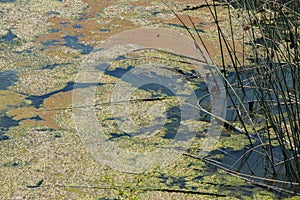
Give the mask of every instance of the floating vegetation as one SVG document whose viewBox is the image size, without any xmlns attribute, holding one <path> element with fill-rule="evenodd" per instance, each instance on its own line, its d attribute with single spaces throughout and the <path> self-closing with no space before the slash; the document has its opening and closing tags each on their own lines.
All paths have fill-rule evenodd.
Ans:
<svg viewBox="0 0 300 200">
<path fill-rule="evenodd" d="M 297 65 L 297 33 L 293 30 L 285 33 L 282 28 L 295 27 L 289 13 L 278 19 L 278 23 L 268 18 L 257 24 L 254 10 L 262 14 L 258 8 L 269 8 L 259 5 L 254 9 L 243 10 L 238 6 L 247 1 L 234 1 L 229 6 L 237 8 L 240 15 L 247 13 L 255 18 L 240 25 L 238 20 L 246 18 L 233 17 L 234 10 L 228 7 L 227 2 L 218 3 L 214 1 L 205 2 L 177 1 L 166 4 L 155 1 L 65 0 L 0 0 L 0 147 L 0 186 L 1 199 L 192 199 L 272 199 L 288 197 L 288 192 L 299 188 L 295 183 L 298 179 L 292 180 L 285 176 L 297 170 L 296 163 L 288 159 L 292 154 L 296 158 L 298 115 L 293 115 L 292 109 L 297 109 Z M 146 49 L 118 56 L 104 71 L 104 66 L 96 66 L 97 73 L 103 72 L 97 83 L 78 83 L 74 89 L 74 81 L 80 65 L 91 53 L 106 50 L 97 48 L 102 41 L 113 35 L 137 27 L 164 27 L 186 34 L 190 33 L 201 36 L 215 64 L 221 67 L 228 82 L 239 95 L 246 91 L 246 97 L 240 101 L 234 94 L 233 90 L 227 90 L 232 99 L 228 105 L 224 131 L 221 135 L 216 147 L 204 158 L 198 156 L 202 151 L 201 147 L 210 126 L 210 98 L 203 74 L 197 73 L 192 63 L 184 57 L 156 49 Z M 176 148 L 185 152 L 173 163 L 166 167 L 156 166 L 151 170 L 139 174 L 117 171 L 97 161 L 87 149 L 78 134 L 72 110 L 72 94 L 74 90 L 96 87 L 94 106 L 98 124 L 108 141 L 112 141 L 120 148 L 139 153 L 151 152 L 157 149 Z M 177 96 L 167 86 L 173 85 L 180 86 L 185 85 L 182 80 L 186 80 L 196 97 L 202 101 L 198 104 L 209 111 L 197 110 L 197 120 L 183 117 L 180 103 L 189 98 L 189 88 L 179 87 Z M 249 86 L 251 73 L 261 88 L 273 85 L 265 81 L 270 80 L 277 84 L 265 105 L 262 101 L 251 103 L 264 95 L 265 90 L 258 90 L 254 94 Z M 182 141 L 189 139 L 189 133 L 196 133 L 190 145 L 171 146 L 170 142 L 179 130 L 185 133 L 177 140 Z M 273 176 L 262 174 L 262 167 L 267 168 L 267 172 L 276 172 L 287 191 L 277 190 L 281 185 L 277 183 Z M 120 86 L 133 92 L 126 105 L 122 101 L 126 93 L 115 88 Z M 150 84 L 141 86 L 132 79 L 156 80 Z M 291 8 L 292 3 L 283 5 L 281 14 L 288 12 Z M 253 41 L 246 40 L 245 34 L 251 31 L 255 36 Z M 140 76 L 134 76 L 135 70 L 148 71 Z M 157 66 L 159 70 L 148 72 L 150 64 Z M 225 51 L 229 43 L 234 43 L 229 52 Z M 283 46 L 285 50 L 291 50 L 288 55 L 280 51 Z M 261 34 L 255 35 L 258 31 L 268 31 L 266 35 Z M 257 50 L 258 55 L 250 54 L 252 49 Z M 178 17 L 172 12 L 173 4 Z M 195 37 L 197 43 L 201 43 L 200 38 Z M 268 109 L 272 109 L 272 115 L 268 115 Z M 255 186 L 253 183 L 260 183 L 261 187 Z M 282 63 L 281 58 L 289 58 Z M 159 85 L 161 80 L 167 85 Z M 300 177 L 295 172 L 293 178 Z M 291 77 L 287 83 L 285 77 Z M 278 5 L 264 4 L 272 7 Z M 281 79 L 280 84 L 274 80 Z M 197 101 L 192 105 L 197 107 Z M 248 66 L 247 71 L 242 68 Z M 239 75 L 241 80 L 236 79 Z"/>
</svg>

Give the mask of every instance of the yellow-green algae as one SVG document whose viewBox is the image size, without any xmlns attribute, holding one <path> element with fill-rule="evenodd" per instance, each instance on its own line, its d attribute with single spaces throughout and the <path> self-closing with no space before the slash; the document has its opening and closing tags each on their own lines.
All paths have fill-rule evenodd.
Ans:
<svg viewBox="0 0 300 200">
<path fill-rule="evenodd" d="M 64 35 L 84 35 L 78 38 L 81 43 L 95 47 L 103 40 L 112 35 L 124 30 L 142 26 L 155 27 L 166 27 L 185 32 L 182 28 L 171 26 L 169 24 L 181 25 L 171 11 L 158 1 L 138 1 L 68 0 L 60 2 L 47 0 L 19 0 L 13 3 L 1 3 L 0 36 L 6 35 L 10 29 L 19 39 L 13 43 L 2 43 L 0 71 L 15 69 L 20 71 L 18 82 L 7 90 L 0 92 L 0 110 L 10 109 L 4 113 L 16 120 L 21 120 L 18 127 L 10 128 L 5 134 L 11 138 L 1 142 L 0 155 L 0 199 L 96 199 L 100 198 L 119 199 L 238 199 L 242 198 L 249 199 L 275 199 L 274 194 L 264 191 L 238 190 L 249 185 L 243 181 L 218 170 L 212 172 L 201 160 L 182 155 L 176 162 L 165 168 L 158 166 L 150 171 L 143 174 L 130 174 L 117 171 L 99 163 L 92 156 L 85 147 L 77 133 L 72 118 L 72 92 L 61 92 L 46 98 L 40 108 L 34 108 L 25 97 L 33 95 L 41 95 L 56 91 L 65 87 L 67 83 L 74 81 L 80 62 L 86 58 L 79 51 L 65 46 L 47 46 L 43 52 L 41 42 L 51 40 L 61 40 Z M 179 14 L 188 23 L 187 13 L 192 15 L 192 20 L 205 23 L 203 27 L 197 27 L 208 31 L 203 35 L 208 47 L 214 52 L 218 51 L 216 32 L 207 8 L 203 10 L 189 11 Z M 162 130 L 149 139 L 122 137 L 116 141 L 121 147 L 137 151 L 150 151 L 157 146 L 167 144 L 169 140 L 160 138 L 166 130 Z M 109 83 L 97 88 L 97 103 L 109 102 L 114 85 L 119 79 L 104 74 L 100 80 Z M 133 103 L 130 115 L 141 125 L 150 123 L 151 119 L 140 113 L 143 106 L 145 110 L 158 103 Z M 231 136 L 220 140 L 219 145 L 229 147 L 238 150 L 242 148 L 240 141 L 247 145 L 247 141 L 243 136 L 236 134 L 231 134 Z M 184 121 L 190 130 L 202 132 L 207 129 L 209 124 L 202 122 Z M 211 195 L 184 194 L 179 192 L 155 191 L 155 188 L 180 189 L 212 193 Z M 97 115 L 100 122 L 112 116 L 110 111 L 111 105 L 97 107 Z M 165 60 L 160 62 L 186 70 L 192 70 L 187 65 Z M 187 5 L 194 5 L 194 1 L 170 1 L 179 8 L 183 8 Z M 152 94 L 138 89 L 135 94 L 135 98 L 149 98 Z M 179 102 L 174 98 L 170 98 L 163 101 L 166 107 L 176 106 Z M 201 139 L 196 139 L 190 148 L 192 153 L 197 153 Z M 71 63 L 51 70 L 40 70 L 44 66 L 54 64 L 64 64 Z M 174 58 L 165 54 L 146 52 L 147 57 L 156 56 L 169 59 Z M 243 34 L 241 26 L 235 25 L 236 38 Z M 222 19 L 226 18 L 222 7 L 217 7 Z M 214 54 L 215 63 L 221 63 L 218 54 Z M 29 120 L 37 115 L 41 117 L 41 121 Z M 107 134 L 114 130 L 112 123 L 107 130 Z M 74 28 L 73 24 L 79 24 L 84 28 L 78 29 Z M 19 54 L 17 51 L 31 50 L 32 52 Z M 30 188 L 42 180 L 40 187 Z M 102 33 L 98 30 L 108 28 L 109 32 Z M 48 32 L 49 29 L 59 29 L 59 32 Z M 223 194 L 227 197 L 217 197 L 213 194 Z M 155 17 L 151 14 L 155 11 L 160 12 Z M 123 66 L 137 63 L 126 62 Z M 122 66 L 115 63 L 111 68 Z M 48 15 L 55 10 L 58 14 Z M 88 19 L 79 21 L 80 16 Z M 63 22 L 70 23 L 62 27 Z M 18 108 L 24 102 L 26 106 Z M 197 89 L 196 85 L 192 84 L 193 89 Z M 228 21 L 224 20 L 224 27 Z"/>
</svg>

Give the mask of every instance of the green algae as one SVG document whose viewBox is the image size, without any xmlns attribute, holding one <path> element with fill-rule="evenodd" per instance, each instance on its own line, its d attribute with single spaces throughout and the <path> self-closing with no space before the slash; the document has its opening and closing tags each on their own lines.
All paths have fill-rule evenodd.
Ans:
<svg viewBox="0 0 300 200">
<path fill-rule="evenodd" d="M 86 148 L 76 131 L 71 108 L 71 92 L 67 93 L 62 92 L 47 98 L 41 108 L 36 109 L 29 105 L 33 103 L 25 98 L 32 95 L 41 95 L 57 91 L 65 87 L 67 83 L 74 81 L 80 63 L 84 58 L 79 51 L 65 46 L 52 46 L 44 47 L 41 42 L 71 34 L 76 35 L 83 32 L 84 37 L 79 39 L 85 44 L 97 45 L 99 41 L 118 31 L 140 26 L 146 26 L 150 27 L 163 26 L 183 32 L 186 31 L 181 28 L 160 24 L 159 20 L 171 20 L 176 18 L 167 8 L 155 1 L 151 1 L 147 7 L 142 6 L 136 7 L 128 6 L 131 1 L 125 1 L 121 6 L 117 5 L 105 8 L 101 11 L 102 17 L 93 17 L 82 23 L 83 29 L 89 24 L 96 27 L 89 27 L 87 31 L 80 30 L 76 31 L 70 28 L 83 14 L 89 14 L 88 4 L 81 1 L 19 1 L 15 3 L 2 5 L 1 35 L 5 35 L 9 29 L 18 37 L 13 44 L 7 43 L 1 43 L 1 48 L 6 50 L 1 52 L 1 71 L 16 69 L 22 72 L 17 83 L 8 90 L 0 91 L 0 110 L 17 120 L 40 116 L 42 121 L 28 120 L 23 120 L 18 127 L 10 128 L 5 134 L 9 135 L 11 139 L 6 141 L 1 141 L 0 157 L 0 193 L 2 199 L 12 199 L 17 198 L 32 199 L 96 199 L 101 197 L 114 199 L 238 199 L 242 197 L 246 199 L 275 199 L 271 192 L 254 190 L 244 181 L 219 170 L 215 171 L 205 165 L 203 161 L 186 156 L 181 156 L 176 162 L 165 168 L 159 166 L 143 174 L 131 174 L 114 170 L 98 162 Z M 120 82 L 119 78 L 108 75 L 102 73 L 100 81 L 107 84 L 97 87 L 96 98 L 96 112 L 100 125 L 106 125 L 104 134 L 110 136 L 113 131 L 118 137 L 113 138 L 116 143 L 121 148 L 138 152 L 148 152 L 168 144 L 171 140 L 162 138 L 168 130 L 163 129 L 154 133 L 148 133 L 147 137 L 131 137 L 122 135 L 119 124 L 110 119 L 114 116 L 112 110 L 111 94 L 116 83 Z M 129 115 L 138 127 L 151 124 L 156 117 L 162 117 L 163 113 L 155 114 L 146 112 L 152 108 L 156 110 L 162 106 L 166 109 L 178 106 L 178 98 L 170 97 L 161 101 L 155 102 L 131 102 Z M 140 61 L 133 60 L 114 62 L 109 69 L 125 68 L 130 65 L 142 67 L 155 57 L 160 59 L 149 62 L 154 65 L 164 64 L 171 69 L 177 68 L 189 72 L 193 67 L 185 62 L 178 62 L 178 56 L 152 51 L 146 51 L 143 55 L 150 58 Z M 221 138 L 216 148 L 223 147 L 239 150 L 250 142 L 241 135 L 230 132 L 230 137 Z M 182 121 L 189 131 L 193 131 L 205 136 L 205 132 L 209 127 L 209 123 L 190 120 Z M 138 89 L 132 97 L 138 99 L 150 99 L 153 92 Z M 201 138 L 196 138 L 190 146 L 190 152 L 198 155 Z M 207 12 L 188 12 L 194 17 L 201 16 L 206 23 L 212 20 Z M 207 23 L 207 34 L 208 40 L 216 41 L 214 29 Z M 114 30 L 99 36 L 98 28 L 106 26 Z M 43 66 L 55 64 L 61 65 L 65 63 L 69 64 L 49 70 L 42 70 Z M 49 33 L 48 28 L 61 28 L 61 33 Z M 212 195 L 192 194 L 192 191 L 207 192 Z M 60 22 L 67 21 L 71 24 L 62 29 Z M 50 11 L 55 11 L 60 14 L 56 16 L 47 16 Z M 38 184 L 40 180 L 44 181 L 38 188 L 27 188 Z M 191 194 L 178 192 L 181 189 L 190 190 Z M 191 83 L 192 89 L 198 89 L 197 82 Z M 184 8 L 188 3 L 182 2 L 175 3 Z M 172 192 L 158 190 L 165 188 L 175 190 Z M 213 194 L 224 194 L 228 197 L 217 197 Z M 156 17 L 151 16 L 154 11 L 159 13 Z M 167 119 L 165 123 L 171 123 L 173 119 Z M 163 96 L 162 91 L 154 94 Z M 180 94 L 184 94 L 188 91 L 182 90 Z M 95 2 L 101 5 L 101 0 Z M 216 42 L 210 42 L 215 46 Z"/>
</svg>

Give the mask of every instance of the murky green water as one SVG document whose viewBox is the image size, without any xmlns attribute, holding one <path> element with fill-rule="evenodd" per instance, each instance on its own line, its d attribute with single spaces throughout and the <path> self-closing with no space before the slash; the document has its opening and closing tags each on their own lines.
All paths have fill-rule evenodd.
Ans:
<svg viewBox="0 0 300 200">
<path fill-rule="evenodd" d="M 190 155 L 198 155 L 200 142 L 206 137 L 209 124 L 202 119 L 210 120 L 199 111 L 199 119 L 183 120 L 179 100 L 188 98 L 185 90 L 181 91 L 181 97 L 175 95 L 167 88 L 154 83 L 139 87 L 132 96 L 133 100 L 143 99 L 143 101 L 133 101 L 128 105 L 130 118 L 135 126 L 123 123 L 122 104 L 111 104 L 112 94 L 117 83 L 128 84 L 135 87 L 131 78 L 126 79 L 121 77 L 129 71 L 139 67 L 139 62 L 143 64 L 155 62 L 151 59 L 129 60 L 121 56 L 102 75 L 102 79 L 98 83 L 74 83 L 81 63 L 93 52 L 102 50 L 97 48 L 102 41 L 115 34 L 138 27 L 161 27 L 168 28 L 181 32 L 186 32 L 172 12 L 162 3 L 154 1 L 65 0 L 67 1 L 39 0 L 31 1 L 19 0 L 17 1 L 0 1 L 0 58 L 0 178 L 0 199 L 272 199 L 277 198 L 280 194 L 256 186 L 203 162 L 203 161 Z M 132 174 L 115 170 L 97 161 L 87 149 L 77 132 L 72 113 L 72 96 L 75 84 L 77 89 L 97 87 L 95 98 L 97 119 L 105 135 L 121 148 L 137 152 L 146 152 L 167 146 L 180 128 L 180 123 L 184 124 L 183 128 L 186 133 L 193 132 L 197 133 L 192 144 L 188 148 L 185 153 L 167 167 L 157 166 L 141 174 Z M 245 136 L 231 132 L 224 132 L 215 148 L 208 156 L 224 165 L 233 165 L 232 160 L 237 159 L 249 143 Z M 155 60 L 169 65 L 170 74 L 176 74 L 189 81 L 197 97 L 203 97 L 208 91 L 202 80 L 196 77 L 191 65 L 169 60 L 173 56 L 150 52 L 144 52 L 144 56 L 155 56 Z M 209 14 L 206 9 L 192 12 L 187 11 L 179 14 L 187 24 L 186 14 L 190 14 L 210 47 L 214 52 L 216 39 Z M 153 123 L 153 119 L 159 121 L 153 127 L 163 126 L 156 132 L 146 128 L 142 133 L 137 129 Z M 170 4 L 182 8 L 196 3 L 192 1 L 178 1 Z M 150 74 L 161 79 L 166 82 L 162 75 Z M 209 107 L 209 98 L 202 103 Z M 120 114 L 113 115 L 113 109 Z M 163 61 L 157 57 L 168 58 Z M 122 131 L 121 127 L 129 132 Z"/>
</svg>

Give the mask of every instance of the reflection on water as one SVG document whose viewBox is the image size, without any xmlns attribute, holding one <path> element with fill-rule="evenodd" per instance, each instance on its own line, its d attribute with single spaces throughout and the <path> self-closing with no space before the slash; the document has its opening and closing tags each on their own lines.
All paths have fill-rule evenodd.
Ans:
<svg viewBox="0 0 300 200">
<path fill-rule="evenodd" d="M 271 146 L 273 147 L 259 145 L 258 141 L 254 146 L 259 146 L 253 149 L 250 145 L 246 145 L 243 149 L 239 150 L 234 150 L 231 148 L 221 148 L 210 153 L 210 156 L 221 155 L 222 157 L 218 156 L 218 158 L 211 158 L 217 161 L 218 165 L 230 170 L 237 172 L 243 177 L 265 184 L 271 187 L 272 186 L 289 190 L 294 190 L 294 186 L 290 184 L 290 178 L 288 178 L 286 174 L 287 167 L 282 160 L 285 160 L 280 146 Z M 270 165 L 269 155 L 275 160 L 274 167 Z M 213 164 L 211 167 L 215 168 Z M 287 181 L 284 183 L 281 181 Z M 292 152 L 289 154 L 293 155 Z M 294 157 L 290 156 L 288 157 Z"/>
</svg>

